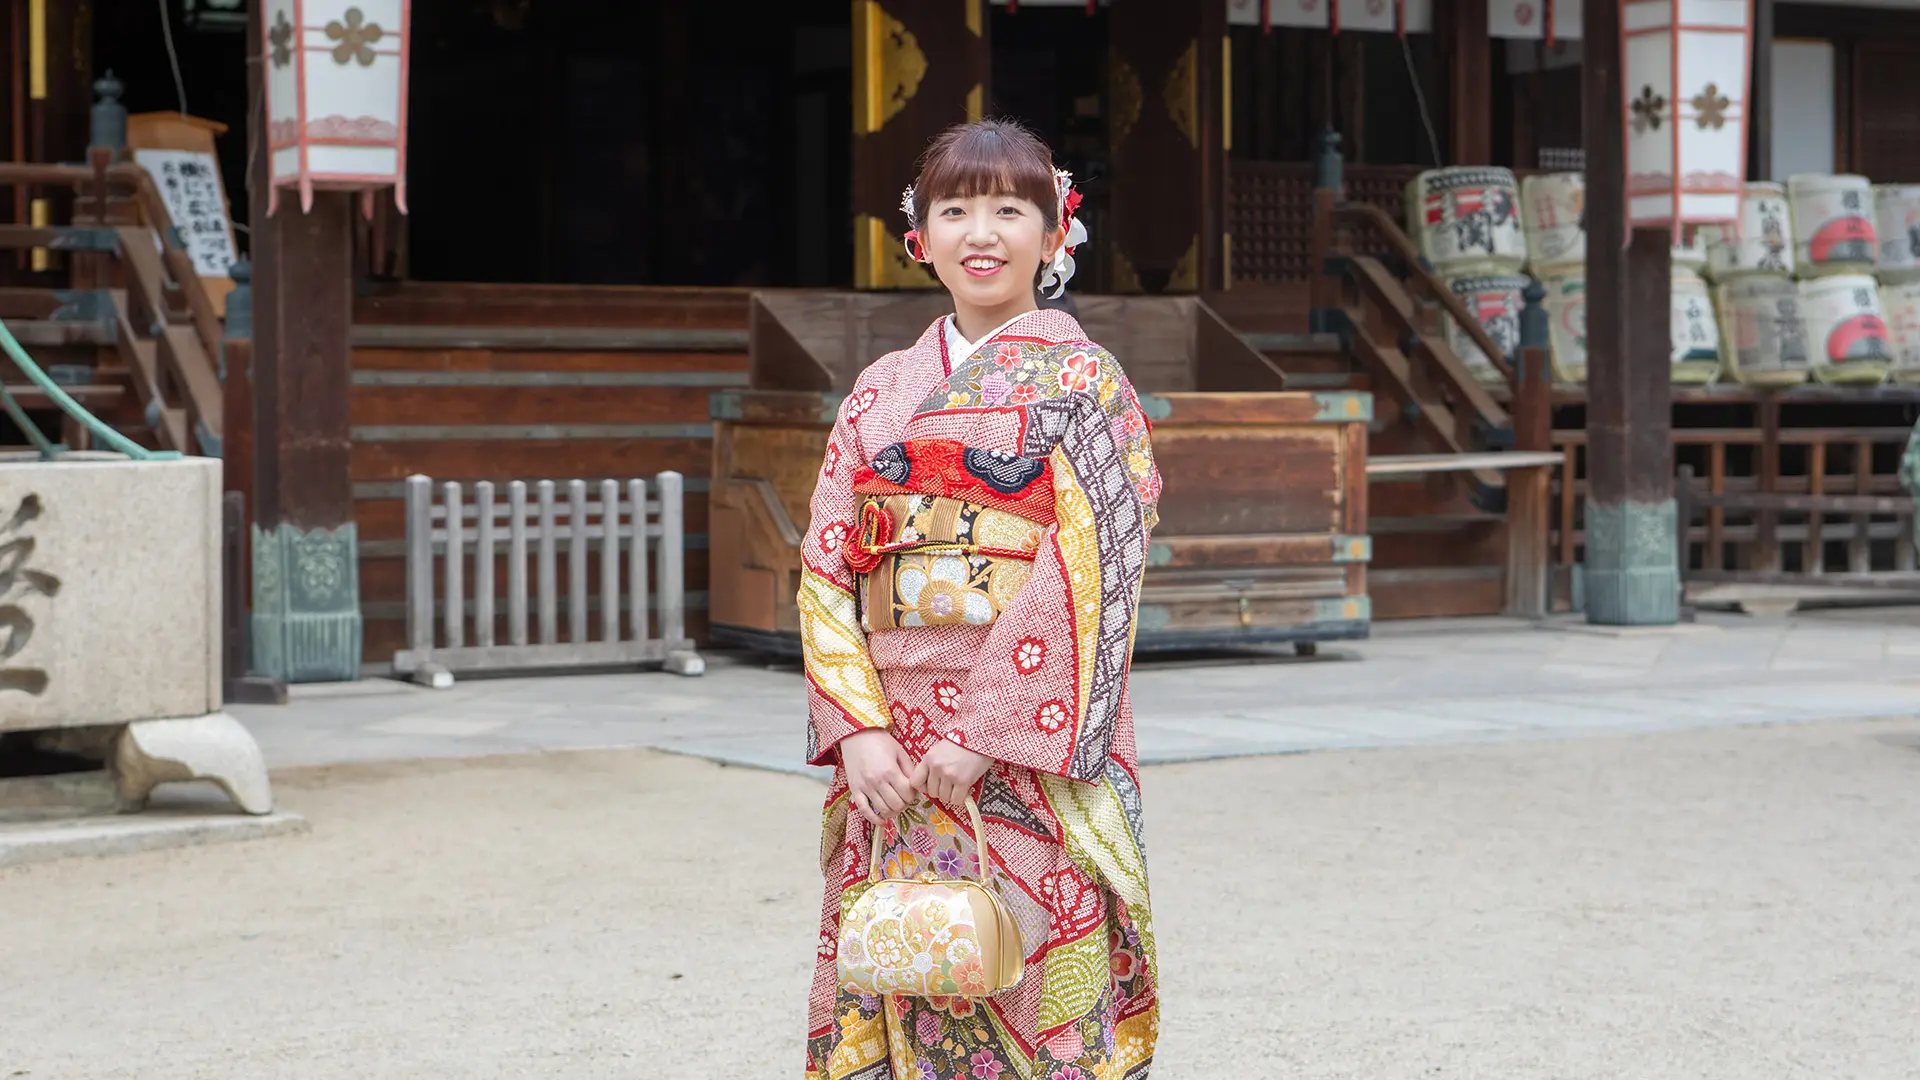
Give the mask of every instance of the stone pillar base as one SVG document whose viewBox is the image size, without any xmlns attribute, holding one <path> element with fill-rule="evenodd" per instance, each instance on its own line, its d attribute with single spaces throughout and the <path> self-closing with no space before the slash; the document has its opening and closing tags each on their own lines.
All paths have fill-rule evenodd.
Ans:
<svg viewBox="0 0 1920 1080">
<path fill-rule="evenodd" d="M 357 529 L 351 522 L 336 529 L 300 530 L 284 522 L 271 530 L 253 527 L 253 613 L 251 619 L 252 665 L 257 673 L 289 683 L 356 680 L 359 676 L 362 656 L 363 624 L 358 602 Z"/>
<path fill-rule="evenodd" d="M 1678 572 L 1677 503 L 1670 499 L 1657 503 L 1626 502 L 1610 506 L 1586 502 L 1586 544 L 1584 586 L 1585 607 L 1589 623 L 1614 626 L 1646 626 L 1673 625 L 1679 621 L 1680 587 Z"/>
</svg>

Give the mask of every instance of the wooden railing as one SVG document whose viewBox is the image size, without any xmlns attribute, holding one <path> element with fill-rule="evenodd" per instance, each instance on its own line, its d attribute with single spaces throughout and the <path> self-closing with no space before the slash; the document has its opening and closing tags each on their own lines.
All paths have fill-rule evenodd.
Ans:
<svg viewBox="0 0 1920 1080">
<path fill-rule="evenodd" d="M 0 163 L 0 186 L 68 189 L 74 192 L 74 223 L 62 226 L 0 225 L 0 249 L 44 249 L 65 254 L 71 261 L 68 285 L 72 291 L 104 291 L 111 300 L 111 311 L 96 311 L 94 320 L 38 327 L 30 336 L 44 343 L 101 344 L 116 347 L 160 449 L 220 456 L 224 423 L 218 360 L 222 345 L 221 323 L 151 177 L 140 166 L 111 162 L 115 152 L 95 147 L 92 166 Z M 57 290 L 45 288 L 0 289 L 0 318 L 45 317 Z"/>
<path fill-rule="evenodd" d="M 1682 466 L 1675 486 L 1682 551 L 1691 551 L 1696 512 L 1704 510 L 1709 518 L 1709 538 L 1702 567 L 1695 569 L 1685 557 L 1681 566 L 1682 578 L 1700 582 L 1776 585 L 1811 585 L 1920 591 L 1920 571 L 1916 571 L 1913 530 L 1917 499 L 1910 493 L 1888 496 L 1757 492 L 1731 493 L 1699 490 L 1691 466 Z M 1761 564 L 1739 568 L 1726 565 L 1724 546 L 1715 542 L 1712 534 L 1721 531 L 1720 521 L 1730 512 L 1756 518 Z M 1853 520 L 1845 568 L 1829 571 L 1823 525 L 1827 517 L 1846 516 Z M 1896 536 L 1894 564 L 1889 570 L 1872 566 L 1868 523 L 1875 517 L 1885 519 Z M 1796 570 L 1783 570 L 1779 518 L 1784 515 L 1804 517 Z M 1817 489 L 1822 475 L 1809 476 Z"/>
</svg>

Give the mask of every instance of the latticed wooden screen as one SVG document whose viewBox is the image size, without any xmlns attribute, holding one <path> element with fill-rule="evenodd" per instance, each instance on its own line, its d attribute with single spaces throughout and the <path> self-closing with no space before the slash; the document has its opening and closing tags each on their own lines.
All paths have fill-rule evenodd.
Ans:
<svg viewBox="0 0 1920 1080">
<path fill-rule="evenodd" d="M 1313 195 L 1311 164 L 1234 160 L 1231 173 L 1230 214 L 1234 279 L 1247 281 L 1280 282 L 1304 280 L 1311 276 L 1311 238 Z M 1404 187 L 1421 169 L 1417 166 L 1352 165 L 1345 169 L 1346 199 L 1378 205 L 1399 220 L 1404 214 Z M 1373 237 L 1359 237 L 1364 253 L 1385 254 L 1370 250 Z"/>
</svg>

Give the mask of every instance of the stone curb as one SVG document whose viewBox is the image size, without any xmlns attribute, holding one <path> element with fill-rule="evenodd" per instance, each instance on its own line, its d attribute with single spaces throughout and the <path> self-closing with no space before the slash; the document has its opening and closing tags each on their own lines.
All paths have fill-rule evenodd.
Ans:
<svg viewBox="0 0 1920 1080">
<path fill-rule="evenodd" d="M 33 864 L 74 857 L 109 856 L 307 833 L 311 830 L 306 818 L 290 812 L 280 811 L 258 817 L 234 813 L 212 815 L 140 814 L 45 823 L 0 826 L 0 868 Z"/>
</svg>

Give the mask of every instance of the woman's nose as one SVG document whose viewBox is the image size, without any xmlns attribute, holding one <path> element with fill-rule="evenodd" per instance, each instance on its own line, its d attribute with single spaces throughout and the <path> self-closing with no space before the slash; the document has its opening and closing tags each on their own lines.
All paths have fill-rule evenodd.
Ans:
<svg viewBox="0 0 1920 1080">
<path fill-rule="evenodd" d="M 989 246 L 995 241 L 996 236 L 991 219 L 976 216 L 970 219 L 967 237 L 968 242 L 980 246 Z"/>
</svg>

